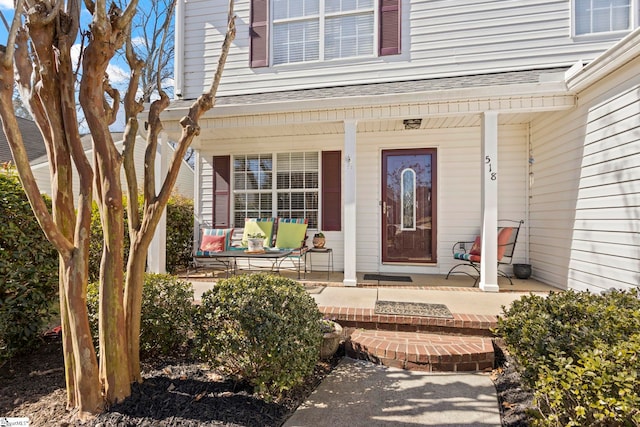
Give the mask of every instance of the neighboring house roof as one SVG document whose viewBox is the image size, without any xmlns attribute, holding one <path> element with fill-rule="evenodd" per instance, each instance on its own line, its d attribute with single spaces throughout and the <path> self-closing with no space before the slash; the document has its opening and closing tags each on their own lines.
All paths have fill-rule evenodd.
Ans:
<svg viewBox="0 0 640 427">
<path fill-rule="evenodd" d="M 33 120 L 17 117 L 18 125 L 23 137 L 25 148 L 30 162 L 37 158 L 44 156 L 46 157 L 46 150 L 42 136 L 39 129 Z M 13 162 L 12 155 L 4 131 L 0 132 L 0 163 Z"/>
</svg>

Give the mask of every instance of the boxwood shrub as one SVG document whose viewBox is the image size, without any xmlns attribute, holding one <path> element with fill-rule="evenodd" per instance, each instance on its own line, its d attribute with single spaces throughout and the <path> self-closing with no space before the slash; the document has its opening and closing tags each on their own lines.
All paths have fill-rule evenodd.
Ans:
<svg viewBox="0 0 640 427">
<path fill-rule="evenodd" d="M 140 341 L 140 352 L 142 357 L 183 354 L 187 351 L 192 335 L 192 323 L 195 310 L 193 303 L 193 289 L 190 283 L 179 279 L 175 276 L 159 274 L 146 274 L 143 290 Z M 89 283 L 87 301 L 90 323 L 94 339 L 97 344 L 98 330 L 98 283 Z"/>
<path fill-rule="evenodd" d="M 265 396 L 278 398 L 285 391 L 297 385 L 312 373 L 318 359 L 322 335 L 320 328 L 321 315 L 314 300 L 298 282 L 279 276 L 263 274 L 237 276 L 219 281 L 213 289 L 204 293 L 196 316 L 195 327 L 195 347 L 203 360 L 239 381 L 245 381 L 252 385 L 256 392 Z"/>
<path fill-rule="evenodd" d="M 640 383 L 638 376 L 640 365 L 640 302 L 637 289 L 628 292 L 613 290 L 600 295 L 587 292 L 570 291 L 559 293 L 553 293 L 546 297 L 535 295 L 525 296 L 513 303 L 498 320 L 497 334 L 502 337 L 521 371 L 524 385 L 534 392 L 537 415 L 534 425 L 640 425 Z"/>
<path fill-rule="evenodd" d="M 36 220 L 18 177 L 13 170 L 0 165 L 0 242 L 0 365 L 10 357 L 18 352 L 27 350 L 40 343 L 39 338 L 56 305 L 58 292 L 58 255 L 52 244 L 46 239 Z M 46 201 L 50 206 L 50 200 L 45 196 Z"/>
</svg>

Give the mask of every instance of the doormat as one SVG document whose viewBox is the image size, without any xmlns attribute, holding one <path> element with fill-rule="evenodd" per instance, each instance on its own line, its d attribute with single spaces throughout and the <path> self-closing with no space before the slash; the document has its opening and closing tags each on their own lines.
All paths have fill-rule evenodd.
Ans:
<svg viewBox="0 0 640 427">
<path fill-rule="evenodd" d="M 444 304 L 421 303 L 409 302 L 385 301 L 376 301 L 374 312 L 377 314 L 389 314 L 396 315 L 419 316 L 446 318 L 453 318 L 452 314 Z"/>
<path fill-rule="evenodd" d="M 412 282 L 412 280 L 410 276 L 394 276 L 390 275 L 370 274 L 365 274 L 364 276 L 364 280 L 390 281 L 401 282 Z"/>
</svg>

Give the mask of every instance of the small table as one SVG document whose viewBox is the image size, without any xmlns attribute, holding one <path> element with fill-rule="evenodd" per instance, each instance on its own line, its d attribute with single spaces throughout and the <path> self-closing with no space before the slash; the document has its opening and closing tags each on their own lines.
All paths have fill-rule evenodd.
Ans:
<svg viewBox="0 0 640 427">
<path fill-rule="evenodd" d="M 327 280 L 331 279 L 330 278 L 330 273 L 334 272 L 334 267 L 333 252 L 332 248 L 321 248 L 311 247 L 307 252 L 308 254 L 319 253 L 323 253 L 327 254 Z M 310 272 L 313 272 L 312 262 L 312 258 L 313 257 L 309 256 Z"/>
</svg>

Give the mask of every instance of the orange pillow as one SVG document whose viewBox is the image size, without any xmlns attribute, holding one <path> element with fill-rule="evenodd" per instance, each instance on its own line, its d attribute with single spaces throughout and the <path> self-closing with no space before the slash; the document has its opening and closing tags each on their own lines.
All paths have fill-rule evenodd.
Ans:
<svg viewBox="0 0 640 427">
<path fill-rule="evenodd" d="M 498 251 L 497 256 L 497 260 L 500 261 L 503 257 L 506 250 L 506 247 L 511 237 L 513 231 L 513 227 L 504 227 L 499 231 L 497 239 Z"/>
<path fill-rule="evenodd" d="M 481 255 L 481 237 L 477 236 L 469 252 L 470 255 Z"/>
<path fill-rule="evenodd" d="M 226 235 L 204 235 L 202 238 L 201 247 L 199 248 L 203 251 L 212 252 L 220 252 L 225 250 L 225 245 Z"/>
</svg>

